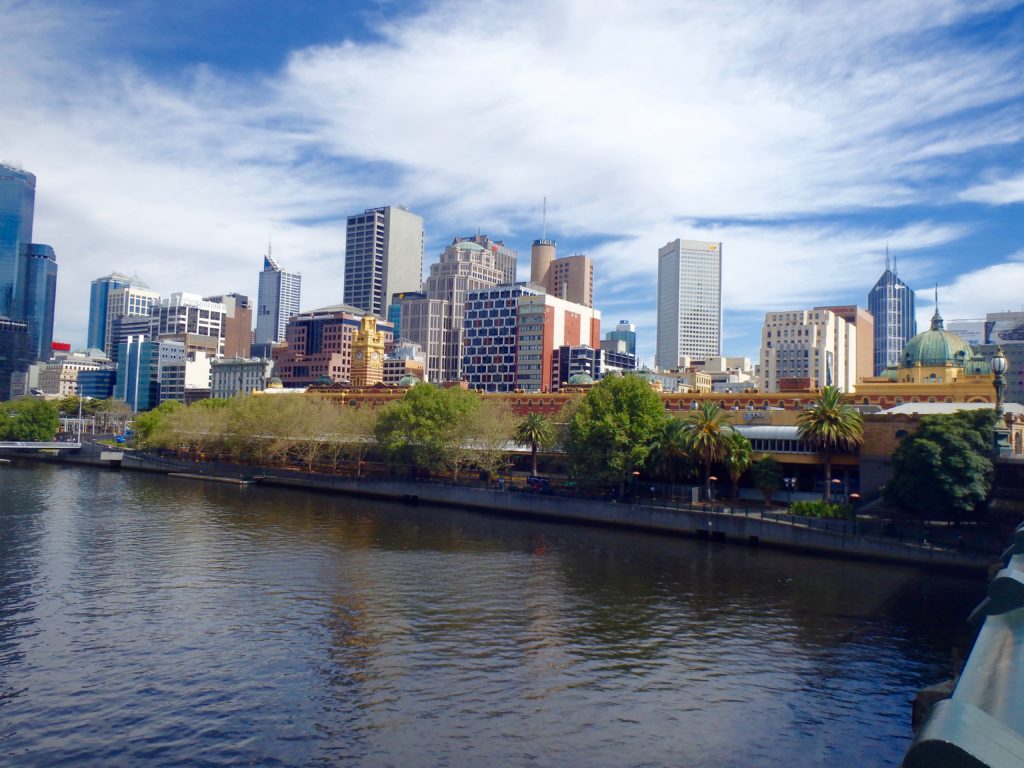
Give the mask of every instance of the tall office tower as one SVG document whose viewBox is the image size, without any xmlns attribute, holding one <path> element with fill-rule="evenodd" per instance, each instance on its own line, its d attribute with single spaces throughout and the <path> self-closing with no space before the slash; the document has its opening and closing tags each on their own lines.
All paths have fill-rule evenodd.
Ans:
<svg viewBox="0 0 1024 768">
<path fill-rule="evenodd" d="M 52 338 L 57 267 L 55 254 L 50 246 L 31 243 L 32 235 L 36 177 L 29 172 L 0 163 L 0 316 L 27 323 L 30 337 L 27 355 L 18 360 L 19 369 L 37 359 L 48 360 Z"/>
<path fill-rule="evenodd" d="M 201 351 L 212 357 L 223 357 L 225 348 L 224 327 L 226 308 L 222 303 L 205 300 L 194 294 L 179 292 L 154 304 L 150 311 L 150 338 L 156 340 L 170 339 L 184 342 L 186 352 Z"/>
<path fill-rule="evenodd" d="M 54 322 L 57 275 L 58 267 L 52 246 L 32 243 L 28 246 L 24 261 L 23 318 L 30 324 L 32 351 L 36 360 L 48 360 L 50 356 Z"/>
<path fill-rule="evenodd" d="M 836 386 L 846 392 L 853 392 L 855 388 L 857 337 L 858 328 L 830 310 L 823 308 L 766 313 L 762 334 L 761 353 L 761 390 L 768 393 L 797 389 L 819 388 L 827 385 Z"/>
<path fill-rule="evenodd" d="M 520 283 L 513 285 L 502 285 L 469 292 L 466 298 L 464 324 L 463 375 L 471 388 L 489 392 L 513 392 L 516 386 L 518 330 L 517 325 L 519 299 L 524 296 L 544 296 L 537 289 Z"/>
<path fill-rule="evenodd" d="M 496 241 L 483 234 L 478 234 L 470 237 L 458 237 L 455 242 L 469 242 L 477 244 L 494 254 L 495 260 L 495 266 L 502 274 L 501 284 L 512 284 L 516 282 L 517 268 L 517 252 L 513 249 L 506 247 L 502 241 Z"/>
<path fill-rule="evenodd" d="M 130 336 L 120 345 L 118 353 L 117 375 L 113 398 L 126 402 L 136 412 L 149 410 L 159 405 L 159 363 L 161 343 L 149 340 L 142 336 Z"/>
<path fill-rule="evenodd" d="M 855 384 L 865 378 L 874 376 L 874 318 L 870 313 L 855 305 L 817 307 L 814 309 L 826 309 L 832 312 L 856 328 L 856 369 L 851 383 Z"/>
<path fill-rule="evenodd" d="M 144 318 L 148 324 L 151 307 L 160 300 L 160 295 L 137 279 L 133 279 L 129 285 L 114 289 L 106 295 L 106 321 L 104 331 L 104 341 L 101 347 L 111 359 L 116 359 L 119 345 L 129 335 L 148 335 L 148 328 L 141 331 L 138 323 L 132 324 L 128 321 Z M 131 332 L 126 333 L 126 324 Z"/>
<path fill-rule="evenodd" d="M 403 337 L 419 345 L 424 352 L 426 363 L 425 374 L 429 382 L 448 382 L 460 380 L 463 348 L 463 323 L 467 293 L 503 283 L 504 273 L 497 268 L 494 252 L 468 238 L 456 238 L 441 255 L 439 262 L 431 265 L 429 275 L 424 284 L 423 299 L 409 298 L 402 301 L 400 328 Z"/>
<path fill-rule="evenodd" d="M 269 345 L 282 342 L 286 339 L 286 329 L 289 319 L 300 312 L 301 274 L 283 271 L 273 258 L 269 246 L 264 261 L 264 267 L 259 277 L 256 326 L 254 340 L 256 345 Z"/>
<path fill-rule="evenodd" d="M 364 210 L 362 214 L 348 216 L 347 223 L 344 284 L 344 303 L 383 318 L 388 300 L 393 294 L 420 290 L 422 279 L 424 236 L 422 218 L 402 207 L 389 206 Z"/>
<path fill-rule="evenodd" d="M 874 316 L 874 375 L 879 376 L 887 367 L 899 365 L 904 345 L 917 333 L 915 313 L 915 295 L 908 285 L 898 278 L 895 259 L 891 263 L 887 247 L 885 270 L 868 295 L 868 311 Z"/>
<path fill-rule="evenodd" d="M 627 320 L 621 320 L 614 330 L 608 331 L 605 335 L 605 340 L 613 343 L 622 341 L 624 344 L 624 352 L 636 356 L 636 326 Z M 609 346 L 609 351 L 615 351 L 614 347 Z"/>
<path fill-rule="evenodd" d="M 722 243 L 683 240 L 677 239 L 660 248 L 658 254 L 658 279 L 656 365 L 663 370 L 678 368 L 683 357 L 703 358 L 721 355 L 722 320 L 721 285 Z"/>
<path fill-rule="evenodd" d="M 24 277 L 23 259 L 32 238 L 36 178 L 32 173 L 0 163 L 0 315 L 15 320 L 26 320 L 22 317 L 21 294 Z"/>
<path fill-rule="evenodd" d="M 224 341 L 224 349 L 223 356 L 229 358 L 248 358 L 251 353 L 252 337 L 252 313 L 251 304 L 247 296 L 235 293 L 206 297 L 206 301 L 223 304 L 225 309 L 224 327 L 223 331 Z"/>
<path fill-rule="evenodd" d="M 515 321 L 517 332 L 515 389 L 531 392 L 550 392 L 558 387 L 552 383 L 552 361 L 555 350 L 563 346 L 574 347 L 585 346 L 598 349 L 600 336 L 600 312 L 584 305 L 563 300 L 549 294 L 534 295 L 524 295 L 519 298 Z"/>
<path fill-rule="evenodd" d="M 589 307 L 593 307 L 593 281 L 594 271 L 591 259 L 583 254 L 576 254 L 572 256 L 556 258 L 557 243 L 553 240 L 541 239 L 534 241 L 531 250 L 531 283 L 541 287 L 549 294 L 561 299 Z"/>
<path fill-rule="evenodd" d="M 132 285 L 132 278 L 114 271 L 109 275 L 95 279 L 91 282 L 89 316 L 87 335 L 87 348 L 104 350 L 107 342 L 108 305 L 110 293 L 117 289 Z"/>
</svg>

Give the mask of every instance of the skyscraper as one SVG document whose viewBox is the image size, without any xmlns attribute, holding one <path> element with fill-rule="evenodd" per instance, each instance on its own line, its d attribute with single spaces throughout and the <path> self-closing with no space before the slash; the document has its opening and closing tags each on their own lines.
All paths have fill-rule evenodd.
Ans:
<svg viewBox="0 0 1024 768">
<path fill-rule="evenodd" d="M 284 271 L 275 261 L 268 245 L 268 251 L 264 259 L 264 267 L 259 277 L 259 283 L 255 337 L 255 345 L 268 345 L 285 341 L 286 329 L 289 319 L 300 312 L 301 274 Z"/>
<path fill-rule="evenodd" d="M 109 308 L 113 292 L 119 289 L 131 286 L 141 288 L 148 291 L 149 289 L 137 276 L 131 277 L 115 272 L 109 275 L 95 279 L 91 284 L 90 297 L 89 320 L 87 334 L 87 347 L 91 349 L 102 349 L 109 355 L 111 351 L 108 347 L 109 339 Z M 148 314 L 148 303 L 144 310 L 137 314 Z M 158 299 L 158 294 L 153 296 Z"/>
<path fill-rule="evenodd" d="M 501 284 L 512 284 L 516 282 L 517 268 L 517 252 L 513 249 L 505 246 L 503 241 L 494 241 L 486 234 L 476 234 L 478 235 L 457 238 L 456 242 L 471 242 L 479 245 L 494 255 L 495 267 L 502 272 Z"/>
<path fill-rule="evenodd" d="M 906 342 L 916 335 L 915 295 L 908 285 L 898 278 L 894 258 L 890 267 L 890 257 L 887 247 L 885 270 L 868 295 L 868 311 L 874 316 L 874 375 L 879 376 L 889 365 L 898 365 Z"/>
<path fill-rule="evenodd" d="M 347 218 L 344 287 L 344 303 L 383 318 L 388 300 L 393 294 L 419 290 L 421 286 L 424 248 L 423 219 L 404 208 L 393 206 L 368 209 Z"/>
<path fill-rule="evenodd" d="M 608 331 L 605 335 L 605 340 L 612 343 L 623 342 L 624 346 L 624 352 L 636 356 L 636 342 L 637 338 L 635 325 L 627 320 L 620 320 L 617 326 L 614 330 Z M 609 351 L 616 351 L 614 346 L 610 346 Z"/>
<path fill-rule="evenodd" d="M 106 322 L 104 332 L 104 339 L 101 347 L 111 359 L 116 360 L 120 344 L 130 335 L 148 335 L 148 320 L 152 305 L 160 301 L 160 295 L 146 286 L 142 281 L 135 278 L 127 285 L 109 290 L 106 299 Z"/>
<path fill-rule="evenodd" d="M 21 292 L 23 287 L 24 273 L 23 259 L 32 238 L 36 176 L 23 170 L 0 164 L 0 316 L 22 321 Z"/>
<path fill-rule="evenodd" d="M 658 250 L 658 274 L 656 365 L 665 371 L 678 367 L 681 358 L 685 356 L 701 359 L 721 355 L 722 313 L 721 296 L 721 274 L 722 244 L 676 239 Z"/>
<path fill-rule="evenodd" d="M 0 164 L 0 316 L 27 323 L 29 331 L 29 359 L 19 362 L 19 368 L 37 359 L 49 359 L 52 338 L 57 272 L 56 256 L 51 246 L 31 243 L 32 235 L 36 177 L 27 171 Z"/>
<path fill-rule="evenodd" d="M 531 282 L 541 287 L 552 296 L 589 307 L 593 307 L 593 285 L 594 269 L 590 257 L 582 253 L 556 259 L 557 242 L 547 239 L 534 240 L 531 250 Z"/>
<path fill-rule="evenodd" d="M 86 347 L 92 349 L 104 349 L 106 341 L 107 311 L 109 295 L 112 291 L 130 284 L 130 277 L 114 272 L 109 275 L 95 279 L 91 282 L 89 315 Z"/>
<path fill-rule="evenodd" d="M 420 346 L 425 354 L 425 372 L 427 380 L 434 383 L 460 380 L 463 348 L 463 323 L 467 293 L 503 283 L 505 274 L 497 268 L 494 252 L 469 238 L 456 238 L 441 255 L 439 262 L 431 265 L 429 275 L 424 284 L 423 298 L 411 298 L 401 301 L 401 335 Z"/>
</svg>

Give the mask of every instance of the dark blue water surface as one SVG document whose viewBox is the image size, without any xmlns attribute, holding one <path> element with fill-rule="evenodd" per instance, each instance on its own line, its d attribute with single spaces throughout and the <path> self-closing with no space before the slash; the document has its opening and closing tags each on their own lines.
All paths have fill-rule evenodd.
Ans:
<svg viewBox="0 0 1024 768">
<path fill-rule="evenodd" d="M 955 652 L 971 642 L 963 619 L 981 597 L 984 583 L 905 568 L 850 562 L 622 531 L 545 524 L 432 508 L 414 508 L 315 494 L 42 465 L 0 465 L 0 764 L 25 765 L 695 766 L 897 765 L 909 744 L 910 701 L 916 689 L 949 676 Z"/>
</svg>

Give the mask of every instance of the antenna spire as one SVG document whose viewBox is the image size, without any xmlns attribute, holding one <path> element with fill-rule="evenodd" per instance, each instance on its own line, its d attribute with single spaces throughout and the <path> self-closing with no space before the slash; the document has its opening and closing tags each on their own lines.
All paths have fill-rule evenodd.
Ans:
<svg viewBox="0 0 1024 768">
<path fill-rule="evenodd" d="M 890 271 L 891 265 L 890 258 L 889 245 L 887 240 L 886 244 L 885 259 L 885 267 L 886 271 Z"/>
<path fill-rule="evenodd" d="M 542 220 L 542 240 L 546 240 L 546 196 L 543 197 Z"/>
</svg>

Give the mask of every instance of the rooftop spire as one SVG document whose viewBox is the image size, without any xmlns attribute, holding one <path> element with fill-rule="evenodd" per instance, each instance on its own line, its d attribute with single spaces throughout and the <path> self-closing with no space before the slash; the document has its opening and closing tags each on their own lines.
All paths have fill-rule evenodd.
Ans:
<svg viewBox="0 0 1024 768">
<path fill-rule="evenodd" d="M 890 258 L 889 245 L 887 240 L 886 245 L 885 270 L 890 272 L 891 265 Z"/>
<path fill-rule="evenodd" d="M 543 197 L 542 220 L 542 240 L 546 240 L 546 196 Z"/>
<path fill-rule="evenodd" d="M 938 284 L 936 283 L 934 288 L 935 294 L 935 309 L 931 324 L 931 330 L 943 330 L 943 319 L 940 314 L 939 310 L 938 295 Z"/>
</svg>

